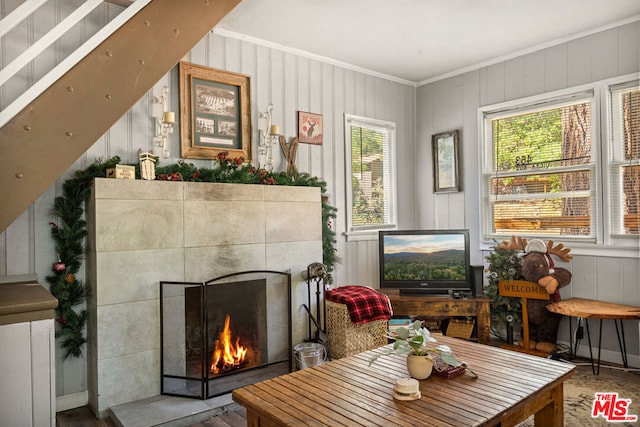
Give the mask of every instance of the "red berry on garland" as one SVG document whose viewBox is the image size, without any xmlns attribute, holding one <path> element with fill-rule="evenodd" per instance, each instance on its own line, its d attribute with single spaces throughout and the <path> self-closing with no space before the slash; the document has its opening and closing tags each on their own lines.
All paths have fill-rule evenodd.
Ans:
<svg viewBox="0 0 640 427">
<path fill-rule="evenodd" d="M 65 271 L 66 267 L 66 265 L 60 260 L 57 261 L 57 262 L 53 264 L 53 266 L 52 271 L 57 272 L 61 272 Z"/>
</svg>

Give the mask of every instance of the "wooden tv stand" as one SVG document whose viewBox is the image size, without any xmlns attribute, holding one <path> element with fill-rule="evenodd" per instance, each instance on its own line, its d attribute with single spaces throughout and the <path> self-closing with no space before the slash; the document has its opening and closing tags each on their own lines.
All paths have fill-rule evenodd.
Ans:
<svg viewBox="0 0 640 427">
<path fill-rule="evenodd" d="M 395 315 L 403 315 L 452 316 L 475 316 L 477 320 L 478 342 L 484 344 L 490 344 L 490 298 L 486 297 L 472 297 L 465 299 L 455 299 L 448 297 L 444 297 L 428 295 L 400 295 L 399 290 L 385 289 L 380 289 L 380 292 L 388 295 Z"/>
</svg>

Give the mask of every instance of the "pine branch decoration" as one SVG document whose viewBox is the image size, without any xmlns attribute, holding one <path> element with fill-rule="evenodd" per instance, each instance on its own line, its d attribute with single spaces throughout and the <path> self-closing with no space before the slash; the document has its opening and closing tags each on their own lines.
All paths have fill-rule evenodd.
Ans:
<svg viewBox="0 0 640 427">
<path fill-rule="evenodd" d="M 499 294 L 498 282 L 502 280 L 521 280 L 521 259 L 518 255 L 518 251 L 507 248 L 495 242 L 494 251 L 486 258 L 489 262 L 489 283 L 486 289 L 487 295 L 492 298 L 491 309 L 491 317 L 492 323 L 499 325 L 504 325 L 509 324 L 515 328 L 522 325 L 522 315 L 521 300 L 517 298 L 504 297 Z"/>
</svg>

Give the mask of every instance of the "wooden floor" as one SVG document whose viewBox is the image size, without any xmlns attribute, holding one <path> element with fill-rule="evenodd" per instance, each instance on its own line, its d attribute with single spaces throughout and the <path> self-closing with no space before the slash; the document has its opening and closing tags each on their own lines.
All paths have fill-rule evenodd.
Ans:
<svg viewBox="0 0 640 427">
<path fill-rule="evenodd" d="M 58 412 L 56 415 L 57 427 L 115 427 L 114 423 L 109 417 L 102 420 L 97 420 L 91 411 L 88 407 L 82 407 L 62 412 Z"/>
<path fill-rule="evenodd" d="M 92 413 L 87 407 L 83 407 L 63 412 L 57 413 L 57 427 L 116 427 L 113 421 L 110 419 L 97 420 Z M 191 424 L 185 427 L 246 427 L 246 410 L 243 408 L 240 409 L 214 417 L 202 422 Z M 603 367 L 600 372 L 600 378 L 612 378 L 624 379 L 624 381 L 633 381 L 640 382 L 640 374 L 635 372 L 631 373 L 618 370 L 608 369 Z M 577 367 L 578 370 L 584 370 L 591 373 L 591 366 L 582 365 Z M 584 363 L 584 359 L 579 361 Z"/>
<path fill-rule="evenodd" d="M 203 422 L 189 425 L 188 427 L 247 427 L 246 413 L 246 409 L 242 408 L 232 412 L 228 412 L 219 416 L 211 418 Z"/>
<path fill-rule="evenodd" d="M 107 418 L 100 420 L 96 419 L 91 411 L 88 407 L 79 408 L 58 413 L 56 417 L 57 421 L 57 427 L 115 427 L 116 425 L 111 419 Z M 246 410 L 243 408 L 214 417 L 202 422 L 189 425 L 188 427 L 246 427 L 247 423 L 246 418 Z"/>
</svg>

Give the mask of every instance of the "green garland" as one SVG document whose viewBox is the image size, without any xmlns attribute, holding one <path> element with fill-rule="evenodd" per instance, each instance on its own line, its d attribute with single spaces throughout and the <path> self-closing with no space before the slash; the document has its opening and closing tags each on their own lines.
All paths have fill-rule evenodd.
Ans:
<svg viewBox="0 0 640 427">
<path fill-rule="evenodd" d="M 72 177 L 63 183 L 62 196 L 56 197 L 52 214 L 59 218 L 59 223 L 50 222 L 59 262 L 53 264 L 53 273 L 46 278 L 49 284 L 52 295 L 58 299 L 56 336 L 62 340 L 61 346 L 65 351 L 64 358 L 81 356 L 86 339 L 83 334 L 87 319 L 87 310 L 76 311 L 74 307 L 83 302 L 88 295 L 89 287 L 74 277 L 79 270 L 84 252 L 83 241 L 87 234 L 86 222 L 83 218 L 85 201 L 89 198 L 94 178 L 106 176 L 106 169 L 111 168 L 120 163 L 120 158 L 116 156 L 105 162 L 97 160 L 85 170 L 75 172 Z M 181 181 L 303 186 L 321 187 L 322 196 L 322 217 L 323 263 L 327 266 L 328 280 L 331 284 L 335 264 L 340 262 L 335 250 L 336 236 L 333 226 L 337 209 L 327 203 L 326 182 L 305 173 L 296 173 L 290 176 L 283 172 L 273 173 L 244 163 L 244 158 L 231 158 L 225 153 L 220 153 L 216 159 L 217 167 L 211 169 L 201 168 L 184 162 L 156 168 L 156 174 L 160 179 Z M 139 165 L 136 165 L 136 177 L 140 176 Z"/>
<path fill-rule="evenodd" d="M 495 241 L 494 247 L 494 251 L 486 258 L 489 262 L 489 283 L 485 290 L 487 295 L 492 298 L 491 311 L 492 329 L 494 324 L 501 325 L 511 325 L 516 331 L 522 324 L 522 317 L 521 300 L 517 298 L 504 297 L 499 294 L 498 282 L 502 280 L 521 280 L 521 259 L 518 255 L 517 251 L 503 248 Z M 498 336 L 501 336 L 494 328 L 493 332 Z"/>
<path fill-rule="evenodd" d="M 84 202 L 89 198 L 94 177 L 106 176 L 106 168 L 112 167 L 121 160 L 116 156 L 107 162 L 96 162 L 83 171 L 76 171 L 71 178 L 65 181 L 62 188 L 62 196 L 55 198 L 52 214 L 59 218 L 59 223 L 50 222 L 52 235 L 58 256 L 58 262 L 54 263 L 53 274 L 45 277 L 50 286 L 50 291 L 58 301 L 56 322 L 59 324 L 55 335 L 63 340 L 61 346 L 66 351 L 62 359 L 66 359 L 70 356 L 79 358 L 82 354 L 82 346 L 86 341 L 83 332 L 87 318 L 86 309 L 76 313 L 73 307 L 81 303 L 86 299 L 90 288 L 75 278 L 81 264 L 81 260 L 84 254 L 83 241 L 86 236 L 86 223 L 83 218 L 84 212 Z"/>
</svg>

